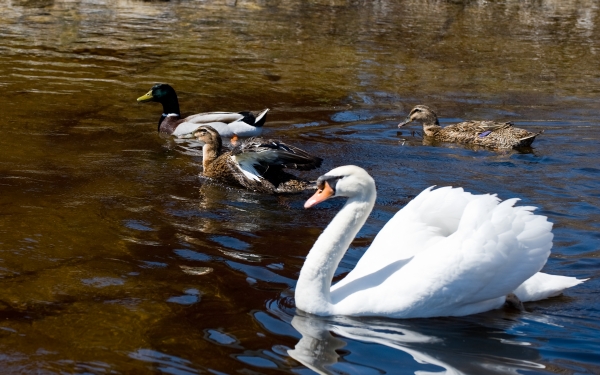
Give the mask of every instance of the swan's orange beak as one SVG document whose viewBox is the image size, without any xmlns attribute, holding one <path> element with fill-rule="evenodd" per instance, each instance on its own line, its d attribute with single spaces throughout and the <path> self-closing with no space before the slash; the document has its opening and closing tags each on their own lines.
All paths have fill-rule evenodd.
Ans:
<svg viewBox="0 0 600 375">
<path fill-rule="evenodd" d="M 318 189 L 316 193 L 310 198 L 305 202 L 304 207 L 309 208 L 314 206 L 334 196 L 335 192 L 330 186 L 328 182 L 324 182 L 323 189 Z"/>
</svg>

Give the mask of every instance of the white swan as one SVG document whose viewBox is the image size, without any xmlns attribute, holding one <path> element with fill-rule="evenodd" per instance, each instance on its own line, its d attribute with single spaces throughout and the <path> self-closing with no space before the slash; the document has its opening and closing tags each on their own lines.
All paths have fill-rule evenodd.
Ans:
<svg viewBox="0 0 600 375">
<path fill-rule="evenodd" d="M 340 261 L 374 206 L 376 192 L 374 180 L 361 168 L 354 166 L 343 166 L 332 170 L 317 180 L 318 191 L 304 204 L 307 209 L 331 197 L 348 197 L 347 202 L 320 236 L 307 256 L 300 273 L 295 292 L 296 307 L 306 312 L 319 315 L 383 316 L 397 318 L 405 318 L 470 315 L 501 307 L 512 292 L 523 302 L 541 299 L 560 294 L 565 289 L 585 281 L 570 277 L 549 275 L 537 272 L 545 265 L 552 246 L 552 224 L 543 216 L 531 214 L 535 207 L 513 207 L 518 199 L 510 199 L 502 202 L 494 195 L 474 195 L 457 188 L 426 189 L 402 209 L 383 227 L 356 266 L 344 279 L 331 287 L 332 278 Z"/>
</svg>

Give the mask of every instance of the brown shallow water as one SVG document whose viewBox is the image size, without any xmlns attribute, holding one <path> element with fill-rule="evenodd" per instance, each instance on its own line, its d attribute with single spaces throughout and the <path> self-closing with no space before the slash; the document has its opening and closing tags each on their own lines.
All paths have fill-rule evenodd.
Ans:
<svg viewBox="0 0 600 375">
<path fill-rule="evenodd" d="M 0 118 L 3 135 L 0 139 L 0 361 L 2 373 L 94 373 L 244 374 L 307 373 L 365 374 L 430 372 L 454 374 L 509 373 L 591 374 L 600 372 L 598 280 L 600 246 L 599 223 L 600 11 L 595 1 L 318 1 L 177 1 L 173 2 L 8 0 L 0 2 Z M 134 102 L 156 82 L 168 82 L 177 89 L 183 111 L 271 109 L 264 135 L 279 138 L 326 158 L 322 169 L 304 174 L 312 179 L 336 166 L 351 163 L 367 168 L 377 181 L 379 194 L 374 212 L 340 266 L 339 275 L 351 269 L 385 221 L 420 190 L 431 185 L 460 185 L 473 192 L 497 192 L 501 198 L 521 197 L 524 204 L 535 205 L 555 223 L 555 245 L 546 272 L 593 279 L 557 298 L 527 306 L 528 313 L 498 311 L 462 318 L 400 321 L 373 319 L 316 318 L 295 313 L 292 290 L 307 251 L 342 203 L 338 200 L 306 212 L 301 206 L 308 195 L 264 196 L 200 181 L 201 151 L 194 142 L 178 142 L 155 133 L 160 106 Z M 445 145 L 427 146 L 408 129 L 398 133 L 396 125 L 416 103 L 435 107 L 443 124 L 462 119 L 504 119 L 531 130 L 546 130 L 529 151 L 497 153 Z M 201 275 L 188 274 L 185 267 L 210 267 L 212 272 Z"/>
</svg>

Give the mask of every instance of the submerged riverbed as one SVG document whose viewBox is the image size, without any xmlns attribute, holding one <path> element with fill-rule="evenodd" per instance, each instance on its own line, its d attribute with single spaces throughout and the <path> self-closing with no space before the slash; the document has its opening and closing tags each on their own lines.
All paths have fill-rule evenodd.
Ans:
<svg viewBox="0 0 600 375">
<path fill-rule="evenodd" d="M 592 374 L 600 372 L 599 345 L 600 166 L 600 68 L 600 11 L 595 1 L 306 1 L 268 0 L 246 1 L 8 0 L 0 4 L 0 113 L 3 135 L 0 139 L 0 364 L 3 373 L 72 373 L 267 374 L 284 373 L 379 374 L 448 373 Z M 302 206 L 310 194 L 266 196 L 201 180 L 201 148 L 193 141 L 178 141 L 156 134 L 160 105 L 135 103 L 155 82 L 168 82 L 177 90 L 183 113 L 271 109 L 263 136 L 284 140 L 325 159 L 322 168 L 301 174 L 311 180 L 339 165 L 355 164 L 367 169 L 377 182 L 378 196 L 374 211 L 340 265 L 338 276 L 352 269 L 385 221 L 428 185 L 461 186 L 474 193 L 496 193 L 503 199 L 518 197 L 554 222 L 554 247 L 544 272 L 592 279 L 556 298 L 526 305 L 527 312 L 499 310 L 468 317 L 411 320 L 324 318 L 309 317 L 294 310 L 293 289 L 306 253 L 344 202 L 334 199 L 307 211 Z M 424 145 L 418 126 L 399 130 L 397 125 L 417 103 L 435 107 L 442 125 L 465 119 L 505 120 L 532 131 L 545 130 L 528 151 L 494 152 L 453 145 Z"/>
</svg>

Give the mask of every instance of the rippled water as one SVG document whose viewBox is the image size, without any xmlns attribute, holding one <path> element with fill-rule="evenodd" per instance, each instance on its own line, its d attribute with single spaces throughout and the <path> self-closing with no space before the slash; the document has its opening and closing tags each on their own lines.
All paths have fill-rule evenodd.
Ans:
<svg viewBox="0 0 600 375">
<path fill-rule="evenodd" d="M 600 201 L 599 182 L 600 11 L 596 1 L 324 1 L 257 0 L 146 2 L 118 0 L 7 0 L 0 3 L 0 113 L 3 135 L 0 139 L 0 366 L 4 373 L 75 373 L 264 374 L 287 373 L 381 374 L 444 373 L 450 374 L 519 373 L 599 374 Z M 460 185 L 473 192 L 496 192 L 502 199 L 518 196 L 554 221 L 555 244 L 546 272 L 592 279 L 559 297 L 527 305 L 524 314 L 501 310 L 469 317 L 409 320 L 317 318 L 295 312 L 292 295 L 297 276 L 309 247 L 343 203 L 334 200 L 312 210 L 301 208 L 308 195 L 264 196 L 200 181 L 201 153 L 195 142 L 178 142 L 155 133 L 161 108 L 134 102 L 156 82 L 169 82 L 177 89 L 183 111 L 271 109 L 265 134 L 294 144 L 326 159 L 321 170 L 304 173 L 311 179 L 340 164 L 354 163 L 367 169 L 376 179 L 379 194 L 374 212 L 342 262 L 338 275 L 351 269 L 382 225 L 405 203 L 428 185 Z M 396 125 L 416 103 L 434 106 L 444 124 L 463 119 L 504 119 L 530 130 L 545 130 L 528 152 L 493 152 L 446 145 L 424 146 L 417 127 L 399 132 Z"/>
</svg>

